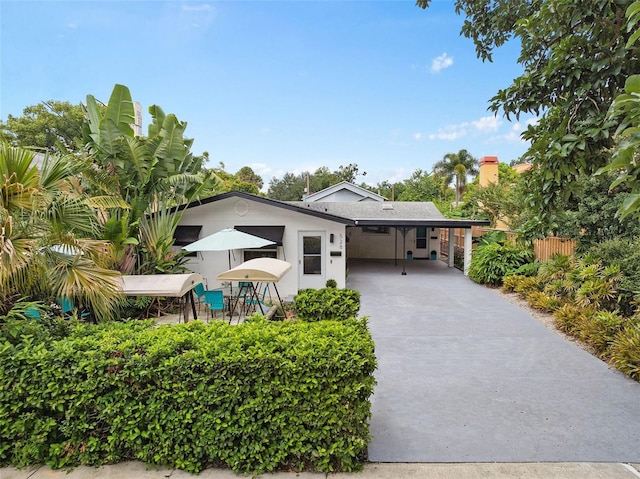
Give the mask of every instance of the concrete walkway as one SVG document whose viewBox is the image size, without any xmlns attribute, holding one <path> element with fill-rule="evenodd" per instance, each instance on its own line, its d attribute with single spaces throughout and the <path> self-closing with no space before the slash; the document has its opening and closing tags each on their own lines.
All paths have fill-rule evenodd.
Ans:
<svg viewBox="0 0 640 479">
<path fill-rule="evenodd" d="M 495 479 L 512 479 L 517 478 L 538 479 L 637 479 L 640 475 L 635 467 L 623 464 L 561 463 L 547 464 L 368 464 L 362 473 L 340 474 L 306 473 L 277 473 L 257 476 L 266 479 L 356 479 L 468 479 L 472 478 Z M 0 479 L 183 479 L 235 479 L 252 477 L 235 474 L 229 470 L 217 469 L 206 469 L 196 476 L 180 470 L 158 469 L 149 469 L 141 462 L 128 462 L 99 468 L 82 467 L 66 470 L 52 470 L 46 466 L 21 470 L 10 468 L 0 469 Z"/>
<path fill-rule="evenodd" d="M 379 364 L 376 374 L 379 383 L 372 399 L 372 441 L 369 447 L 369 460 L 375 462 L 441 463 L 482 462 L 640 462 L 640 384 L 611 369 L 607 365 L 545 327 L 529 314 L 490 290 L 474 283 L 441 261 L 407 261 L 407 276 L 401 276 L 402 264 L 349 264 L 348 286 L 362 292 L 361 314 L 368 315 Z"/>
</svg>

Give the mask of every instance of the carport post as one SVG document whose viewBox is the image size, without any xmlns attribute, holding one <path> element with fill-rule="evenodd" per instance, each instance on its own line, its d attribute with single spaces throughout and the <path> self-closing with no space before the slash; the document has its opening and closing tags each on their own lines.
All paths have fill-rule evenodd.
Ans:
<svg viewBox="0 0 640 479">
<path fill-rule="evenodd" d="M 449 228 L 448 231 L 448 267 L 452 269 L 455 265 L 454 261 L 455 257 L 455 245 L 454 228 Z"/>
<path fill-rule="evenodd" d="M 464 275 L 468 277 L 468 273 L 472 256 L 472 230 L 469 226 L 469 228 L 465 228 L 464 245 Z"/>
<path fill-rule="evenodd" d="M 407 228 L 403 226 L 402 230 L 403 242 L 403 266 L 402 275 L 406 275 L 406 271 L 405 267 L 406 263 L 406 255 L 407 257 L 406 250 L 406 234 Z"/>
</svg>

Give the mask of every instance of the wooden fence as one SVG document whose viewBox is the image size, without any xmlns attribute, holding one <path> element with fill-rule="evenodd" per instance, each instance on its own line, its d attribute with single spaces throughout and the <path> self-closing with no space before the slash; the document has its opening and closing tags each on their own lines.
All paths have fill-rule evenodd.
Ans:
<svg viewBox="0 0 640 479">
<path fill-rule="evenodd" d="M 534 241 L 534 255 L 535 259 L 541 262 L 546 261 L 555 254 L 559 254 L 570 255 L 574 253 L 576 246 L 576 241 L 568 238 L 560 237 L 549 237 L 540 239 Z M 464 229 L 459 229 L 455 228 L 453 237 L 454 245 L 456 251 L 464 251 Z M 441 256 L 448 257 L 448 228 L 441 228 Z M 483 234 L 494 230 L 487 228 L 473 226 L 472 233 L 473 238 L 479 237 Z M 505 231 L 508 240 L 514 239 L 515 235 L 513 232 Z"/>
</svg>

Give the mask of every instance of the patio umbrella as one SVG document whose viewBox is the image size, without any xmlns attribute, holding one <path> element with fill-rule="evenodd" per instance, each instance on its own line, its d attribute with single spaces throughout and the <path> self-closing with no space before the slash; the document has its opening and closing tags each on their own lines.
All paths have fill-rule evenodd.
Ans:
<svg viewBox="0 0 640 479">
<path fill-rule="evenodd" d="M 239 231 L 233 228 L 226 228 L 183 247 L 184 250 L 192 252 L 201 251 L 222 251 L 227 250 L 229 253 L 229 268 L 231 265 L 230 252 L 234 249 L 246 249 L 259 248 L 277 243 L 263 238 Z"/>
</svg>

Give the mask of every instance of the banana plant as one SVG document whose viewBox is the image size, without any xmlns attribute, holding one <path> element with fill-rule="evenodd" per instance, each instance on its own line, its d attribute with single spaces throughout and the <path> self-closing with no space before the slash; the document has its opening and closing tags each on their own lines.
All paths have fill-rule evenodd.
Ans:
<svg viewBox="0 0 640 479">
<path fill-rule="evenodd" d="M 116 248 L 117 266 L 124 274 L 136 271 L 137 250 L 140 242 L 140 226 L 143 218 L 155 212 L 160 203 L 171 206 L 183 205 L 200 197 L 212 195 L 218 182 L 214 174 L 203 168 L 203 158 L 194 156 L 190 150 L 194 140 L 185 137 L 186 122 L 181 122 L 172 114 L 166 114 L 157 104 L 148 108 L 152 118 L 147 137 L 135 136 L 130 125 L 134 123 L 134 106 L 129 89 L 122 85 L 115 85 L 106 108 L 100 105 L 92 95 L 88 95 L 84 106 L 86 121 L 83 131 L 86 152 L 94 165 L 93 179 L 101 178 L 102 182 L 91 182 L 93 189 L 106 188 L 106 192 L 119 195 L 128 206 L 126 212 L 113 210 L 104 218 L 104 238 L 111 240 Z M 119 232 L 114 230 L 117 224 L 120 228 Z"/>
</svg>

